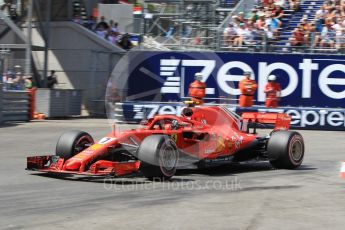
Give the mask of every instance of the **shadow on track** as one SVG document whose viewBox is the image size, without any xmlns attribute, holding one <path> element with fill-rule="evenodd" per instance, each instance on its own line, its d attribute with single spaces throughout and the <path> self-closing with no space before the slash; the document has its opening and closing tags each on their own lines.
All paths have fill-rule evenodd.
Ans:
<svg viewBox="0 0 345 230">
<path fill-rule="evenodd" d="M 255 172 L 265 171 L 280 170 L 278 169 L 274 169 L 269 162 L 249 162 L 245 163 L 235 163 L 227 165 L 218 166 L 214 167 L 198 169 L 189 169 L 179 170 L 176 175 L 180 175 L 197 174 L 211 176 L 236 176 L 237 174 Z M 293 170 L 287 170 L 291 172 L 294 171 L 303 171 L 316 170 L 317 168 L 309 166 L 310 165 L 302 165 L 298 168 Z"/>
<path fill-rule="evenodd" d="M 154 181 L 147 180 L 144 176 L 139 173 L 124 177 L 111 177 L 89 176 L 82 176 L 65 174 L 47 173 L 31 173 L 31 175 L 57 179 L 71 181 L 83 182 L 100 183 L 117 184 L 122 185 L 141 184 L 145 184 L 154 183 L 152 182 Z M 172 178 L 168 180 L 155 180 L 154 182 L 175 183 L 195 181 L 191 179 L 181 178 L 172 177 L 174 178 Z"/>
<path fill-rule="evenodd" d="M 178 183 L 191 182 L 195 181 L 195 179 L 175 177 L 178 176 L 187 176 L 192 174 L 195 175 L 215 177 L 235 177 L 239 174 L 244 173 L 258 172 L 265 171 L 272 171 L 277 170 L 272 167 L 268 162 L 256 162 L 254 163 L 242 163 L 226 165 L 208 168 L 196 169 L 182 169 L 177 171 L 176 176 L 168 180 L 155 180 L 154 182 L 174 183 Z M 31 173 L 31 175 L 35 175 L 43 177 L 52 178 L 70 181 L 84 182 L 101 183 L 109 183 L 122 185 L 141 184 L 145 184 L 152 183 L 152 181 L 146 179 L 142 174 L 138 173 L 129 175 L 125 177 L 111 177 L 89 176 L 83 176 L 67 174 L 45 173 Z M 292 173 L 297 173 L 303 171 L 312 171 L 318 169 L 307 165 L 301 165 L 298 169 L 292 170 L 288 170 L 285 172 Z"/>
<path fill-rule="evenodd" d="M 23 122 L 5 122 L 7 123 L 0 124 L 0 128 L 7 128 L 19 126 L 25 123 Z"/>
</svg>

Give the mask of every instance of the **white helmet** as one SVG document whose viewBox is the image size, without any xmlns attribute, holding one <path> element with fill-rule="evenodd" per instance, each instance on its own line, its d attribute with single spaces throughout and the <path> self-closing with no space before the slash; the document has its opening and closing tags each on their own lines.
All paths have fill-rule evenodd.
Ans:
<svg viewBox="0 0 345 230">
<path fill-rule="evenodd" d="M 198 80 L 202 80 L 203 76 L 200 72 L 199 72 L 195 74 L 195 79 Z"/>
<path fill-rule="evenodd" d="M 276 81 L 276 76 L 275 75 L 272 75 L 268 76 L 268 81 Z"/>
</svg>

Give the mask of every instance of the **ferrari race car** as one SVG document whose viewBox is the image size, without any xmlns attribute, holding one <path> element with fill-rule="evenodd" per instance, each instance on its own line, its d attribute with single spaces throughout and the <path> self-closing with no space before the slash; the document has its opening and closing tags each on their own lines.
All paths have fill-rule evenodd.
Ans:
<svg viewBox="0 0 345 230">
<path fill-rule="evenodd" d="M 156 178 L 163 179 L 171 178 L 175 174 L 177 169 L 194 167 L 199 168 L 252 160 L 269 161 L 273 167 L 280 169 L 294 169 L 301 165 L 304 155 L 304 143 L 303 138 L 298 132 L 288 131 L 291 119 L 287 114 L 246 112 L 240 116 L 224 107 L 218 106 L 203 106 L 201 107 L 188 107 L 183 109 L 181 116 L 169 115 L 157 115 L 146 121 L 139 128 L 120 132 L 115 129 L 99 141 L 95 143 L 93 139 L 88 133 L 81 131 L 70 131 L 62 134 L 57 143 L 55 155 L 39 156 L 32 156 L 27 158 L 27 170 L 31 170 L 50 173 L 63 174 L 71 174 L 120 177 L 132 174 L 140 174 L 151 180 Z M 256 134 L 256 128 L 267 124 L 275 125 L 273 131 L 263 137 Z"/>
</svg>

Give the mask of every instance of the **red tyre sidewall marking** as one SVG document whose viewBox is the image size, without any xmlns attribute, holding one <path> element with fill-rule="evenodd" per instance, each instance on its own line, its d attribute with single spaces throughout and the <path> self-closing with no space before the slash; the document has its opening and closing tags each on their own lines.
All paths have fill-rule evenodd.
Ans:
<svg viewBox="0 0 345 230">
<path fill-rule="evenodd" d="M 299 163 L 303 160 L 304 154 L 304 145 L 303 138 L 299 135 L 294 135 L 290 141 L 289 148 L 289 157 L 291 161 L 294 165 L 299 165 Z M 300 160 L 296 162 L 293 157 L 292 154 L 292 150 L 293 144 L 297 141 L 299 141 L 301 143 L 302 151 L 303 152 L 302 156 Z"/>
</svg>

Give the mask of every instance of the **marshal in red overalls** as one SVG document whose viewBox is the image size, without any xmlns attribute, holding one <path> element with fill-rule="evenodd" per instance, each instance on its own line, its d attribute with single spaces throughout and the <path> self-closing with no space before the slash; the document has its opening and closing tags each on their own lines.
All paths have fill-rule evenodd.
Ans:
<svg viewBox="0 0 345 230">
<path fill-rule="evenodd" d="M 200 105 L 204 104 L 203 98 L 206 96 L 206 84 L 203 82 L 201 82 L 202 78 L 202 74 L 200 73 L 196 73 L 195 76 L 195 81 L 190 84 L 189 87 L 189 96 L 190 96 L 192 101 L 196 103 L 194 104 Z"/>
<path fill-rule="evenodd" d="M 276 76 L 274 75 L 270 75 L 268 78 L 268 82 L 265 87 L 264 91 L 266 94 L 266 99 L 265 106 L 269 108 L 274 108 L 278 107 L 278 103 L 280 99 L 281 92 L 281 88 L 279 83 L 276 82 Z"/>
<path fill-rule="evenodd" d="M 257 89 L 257 85 L 255 81 L 255 80 L 250 79 L 251 72 L 246 72 L 244 73 L 245 79 L 242 79 L 239 83 L 239 88 L 241 92 L 241 94 L 239 100 L 239 106 L 244 107 L 249 107 L 253 106 L 254 93 L 255 93 Z"/>
</svg>

